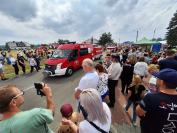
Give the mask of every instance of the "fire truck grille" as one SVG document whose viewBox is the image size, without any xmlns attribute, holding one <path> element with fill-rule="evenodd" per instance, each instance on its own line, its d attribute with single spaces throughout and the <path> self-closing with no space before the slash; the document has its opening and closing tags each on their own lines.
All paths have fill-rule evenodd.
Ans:
<svg viewBox="0 0 177 133">
<path fill-rule="evenodd" d="M 51 73 L 54 74 L 55 74 L 56 66 L 57 65 L 48 65 L 46 64 L 45 66 L 45 70 L 53 72 Z"/>
</svg>

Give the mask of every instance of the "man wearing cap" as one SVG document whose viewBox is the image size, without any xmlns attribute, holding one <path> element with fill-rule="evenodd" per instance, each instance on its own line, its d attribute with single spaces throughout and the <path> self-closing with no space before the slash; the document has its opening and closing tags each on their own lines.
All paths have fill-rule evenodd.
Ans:
<svg viewBox="0 0 177 133">
<path fill-rule="evenodd" d="M 144 98 L 139 104 L 136 109 L 137 115 L 139 115 L 141 119 L 140 123 L 141 127 L 141 133 L 177 133 L 177 93 L 176 89 L 177 85 L 177 71 L 173 69 L 167 68 L 166 68 L 157 73 L 152 74 L 157 78 L 157 82 L 156 84 L 159 91 L 158 93 L 148 93 Z"/>
</svg>

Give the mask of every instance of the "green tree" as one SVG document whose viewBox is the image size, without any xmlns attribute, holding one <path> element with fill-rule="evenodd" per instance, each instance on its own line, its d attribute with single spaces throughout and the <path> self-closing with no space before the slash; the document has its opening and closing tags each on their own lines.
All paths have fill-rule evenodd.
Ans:
<svg viewBox="0 0 177 133">
<path fill-rule="evenodd" d="M 59 39 L 58 40 L 59 45 L 60 44 L 69 43 L 69 40 Z"/>
<path fill-rule="evenodd" d="M 167 29 L 168 30 L 166 35 L 167 43 L 171 46 L 177 46 L 177 10 L 175 14 L 174 12 L 174 15 L 171 20 Z"/>
<path fill-rule="evenodd" d="M 5 50 L 10 50 L 10 48 L 8 44 L 6 42 L 5 46 Z"/>
<path fill-rule="evenodd" d="M 99 42 L 100 45 L 105 46 L 108 44 L 112 44 L 113 43 L 112 34 L 110 32 L 106 33 L 107 32 L 103 33 L 100 37 Z"/>
<path fill-rule="evenodd" d="M 160 37 L 156 38 L 153 38 L 152 41 L 162 41 L 165 40 Z"/>
<path fill-rule="evenodd" d="M 31 44 L 31 48 L 34 49 L 35 47 L 35 45 L 33 44 Z"/>
</svg>

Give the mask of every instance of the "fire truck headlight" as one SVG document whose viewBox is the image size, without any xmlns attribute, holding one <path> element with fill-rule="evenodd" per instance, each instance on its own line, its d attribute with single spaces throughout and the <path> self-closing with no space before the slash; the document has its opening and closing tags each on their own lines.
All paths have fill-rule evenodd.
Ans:
<svg viewBox="0 0 177 133">
<path fill-rule="evenodd" d="M 63 64 L 59 63 L 61 64 L 57 64 L 57 69 L 61 69 L 61 65 Z"/>
</svg>

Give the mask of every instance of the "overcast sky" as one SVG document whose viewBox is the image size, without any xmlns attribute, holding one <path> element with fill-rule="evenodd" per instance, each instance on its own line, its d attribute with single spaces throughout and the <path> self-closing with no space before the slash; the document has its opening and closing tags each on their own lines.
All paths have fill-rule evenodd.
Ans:
<svg viewBox="0 0 177 133">
<path fill-rule="evenodd" d="M 131 41 L 135 41 L 136 35 L 136 31 L 139 30 L 139 39 L 145 36 L 150 39 L 152 38 L 154 29 L 156 28 L 156 32 L 155 37 L 160 37 L 164 38 L 166 33 L 166 29 L 168 25 L 171 18 L 177 9 L 177 0 L 0 0 L 0 44 L 4 44 L 8 41 L 26 41 L 30 43 L 45 43 L 57 41 L 58 38 L 62 38 L 67 39 L 74 41 L 80 41 L 85 40 L 92 37 L 98 38 L 103 32 L 111 32 L 116 42 L 120 39 L 121 42 L 129 40 Z"/>
</svg>

